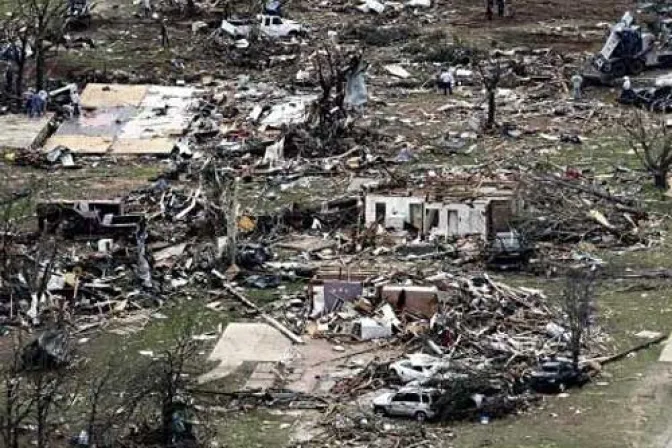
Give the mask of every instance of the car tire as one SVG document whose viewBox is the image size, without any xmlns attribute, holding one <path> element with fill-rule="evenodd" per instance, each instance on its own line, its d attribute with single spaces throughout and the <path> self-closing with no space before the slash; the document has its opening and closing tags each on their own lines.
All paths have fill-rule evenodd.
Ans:
<svg viewBox="0 0 672 448">
<path fill-rule="evenodd" d="M 297 38 L 299 37 L 299 33 L 298 32 L 293 30 L 288 33 L 288 36 L 291 38 Z"/>
<path fill-rule="evenodd" d="M 376 407 L 374 407 L 374 414 L 377 415 L 382 416 L 386 416 L 387 414 L 385 408 L 378 406 Z"/>
<path fill-rule="evenodd" d="M 427 418 L 427 414 L 425 412 L 419 411 L 417 412 L 416 412 L 414 416 L 416 421 L 420 423 L 421 423 L 425 422 Z"/>
</svg>

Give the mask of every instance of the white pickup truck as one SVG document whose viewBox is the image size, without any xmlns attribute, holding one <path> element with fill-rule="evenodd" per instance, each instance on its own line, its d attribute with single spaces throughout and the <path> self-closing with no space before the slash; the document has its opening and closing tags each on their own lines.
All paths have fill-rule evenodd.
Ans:
<svg viewBox="0 0 672 448">
<path fill-rule="evenodd" d="M 234 38 L 243 38 L 248 36 L 254 27 L 258 27 L 261 34 L 265 36 L 274 38 L 283 37 L 293 37 L 305 34 L 306 30 L 304 26 L 295 21 L 276 16 L 260 15 L 255 19 L 241 19 L 223 20 L 220 29 Z"/>
</svg>

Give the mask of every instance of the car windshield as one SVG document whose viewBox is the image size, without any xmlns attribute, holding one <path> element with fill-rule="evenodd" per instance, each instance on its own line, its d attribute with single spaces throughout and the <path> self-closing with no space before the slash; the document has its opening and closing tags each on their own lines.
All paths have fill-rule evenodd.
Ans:
<svg viewBox="0 0 672 448">
<path fill-rule="evenodd" d="M 498 250 L 505 251 L 516 251 L 521 249 L 521 243 L 519 235 L 514 232 L 507 233 L 501 233 L 497 234 L 493 242 L 493 247 Z"/>
</svg>

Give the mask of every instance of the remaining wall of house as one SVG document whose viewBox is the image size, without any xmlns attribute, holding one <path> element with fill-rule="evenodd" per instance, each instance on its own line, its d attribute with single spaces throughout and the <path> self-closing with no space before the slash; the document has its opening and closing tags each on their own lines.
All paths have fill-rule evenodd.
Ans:
<svg viewBox="0 0 672 448">
<path fill-rule="evenodd" d="M 451 204 L 437 203 L 424 203 L 424 198 L 411 196 L 405 197 L 374 195 L 367 195 L 365 202 L 365 221 L 368 226 L 376 221 L 376 203 L 385 203 L 385 219 L 384 224 L 386 228 L 403 229 L 403 222 L 410 222 L 410 204 L 417 204 L 422 205 L 423 221 L 423 233 L 444 236 L 458 236 L 470 234 L 481 234 L 486 238 L 488 231 L 488 222 L 487 211 L 488 201 L 475 201 L 471 203 L 455 203 Z M 432 226 L 432 210 L 438 210 L 438 226 Z"/>
<path fill-rule="evenodd" d="M 402 229 L 404 222 L 409 222 L 410 219 L 409 212 L 411 204 L 422 204 L 425 202 L 423 197 L 416 197 L 412 196 L 404 197 L 376 195 L 367 195 L 365 202 L 365 220 L 367 225 L 376 221 L 376 203 L 383 203 L 386 205 L 384 226 L 387 228 Z"/>
</svg>

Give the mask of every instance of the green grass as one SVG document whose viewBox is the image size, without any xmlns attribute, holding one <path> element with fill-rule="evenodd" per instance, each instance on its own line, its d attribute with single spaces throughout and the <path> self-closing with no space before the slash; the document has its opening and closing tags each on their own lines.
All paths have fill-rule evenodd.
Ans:
<svg viewBox="0 0 672 448">
<path fill-rule="evenodd" d="M 249 412 L 228 416 L 224 419 L 219 427 L 219 434 L 218 441 L 220 446 L 235 448 L 266 448 L 286 446 L 290 435 L 290 429 L 285 426 L 291 423 L 296 419 L 289 415 L 281 415 L 262 410 L 256 410 Z"/>
<path fill-rule="evenodd" d="M 123 336 L 106 332 L 102 333 L 89 344 L 83 348 L 92 367 L 90 370 L 95 372 L 95 367 L 105 365 L 111 360 L 123 359 L 125 364 L 131 364 L 141 359 L 140 350 L 151 350 L 158 354 L 161 350 L 170 349 L 180 335 L 188 331 L 193 334 L 197 334 L 216 331 L 219 325 L 225 327 L 231 316 L 227 314 L 212 311 L 204 306 L 205 302 L 201 300 L 168 299 L 169 303 L 163 308 L 154 311 L 166 316 L 166 318 L 156 318 L 152 317 L 146 326 L 138 332 Z M 215 341 L 204 341 L 203 346 L 203 352 L 207 354 Z M 113 322 L 111 329 L 120 326 Z"/>
<path fill-rule="evenodd" d="M 275 288 L 265 289 L 261 289 L 247 288 L 244 294 L 253 302 L 259 306 L 262 307 L 271 303 L 286 295 L 291 295 L 303 291 L 306 285 L 301 282 L 294 282 L 290 283 L 284 282 L 281 284 L 282 289 Z"/>
</svg>

